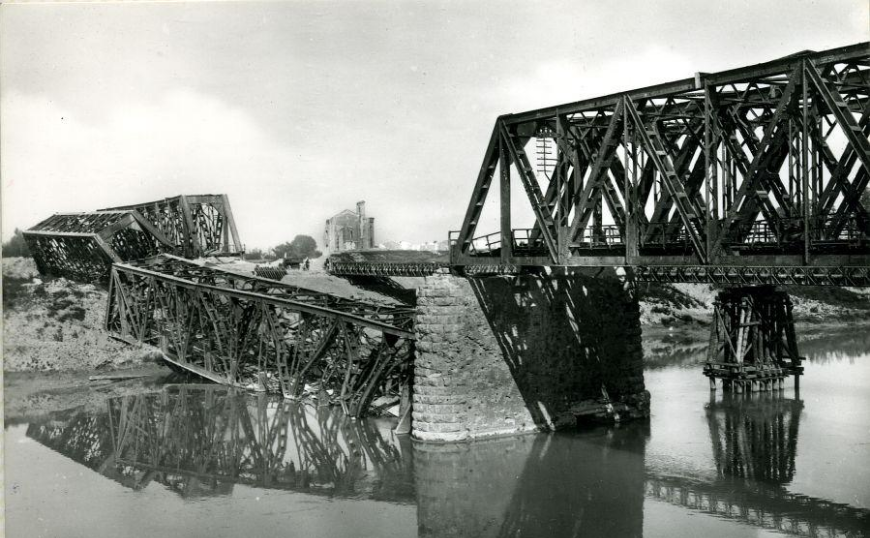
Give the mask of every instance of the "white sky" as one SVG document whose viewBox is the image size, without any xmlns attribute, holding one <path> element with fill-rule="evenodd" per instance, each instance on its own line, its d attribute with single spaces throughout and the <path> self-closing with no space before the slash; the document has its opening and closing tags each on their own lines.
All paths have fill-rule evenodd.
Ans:
<svg viewBox="0 0 870 538">
<path fill-rule="evenodd" d="M 868 0 L 623 1 L 419 2 L 378 1 L 25 4 L 0 6 L 0 168 L 3 238 L 58 211 L 83 211 L 183 194 L 228 193 L 243 242 L 250 247 L 269 247 L 305 232 L 322 244 L 324 219 L 364 198 L 375 221 L 376 241 L 445 239 L 449 230 L 459 228 L 495 117 L 501 114 L 545 106 L 773 59 L 805 49 L 818 50 L 870 40 Z"/>
</svg>

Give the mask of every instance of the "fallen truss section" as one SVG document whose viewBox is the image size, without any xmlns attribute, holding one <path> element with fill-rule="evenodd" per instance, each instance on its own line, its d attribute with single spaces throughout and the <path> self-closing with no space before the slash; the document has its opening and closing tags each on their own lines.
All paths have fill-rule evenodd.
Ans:
<svg viewBox="0 0 870 538">
<path fill-rule="evenodd" d="M 88 281 L 104 281 L 108 279 L 111 263 L 143 258 L 174 250 L 174 244 L 137 212 L 132 210 L 56 214 L 41 222 L 23 233 L 29 249 L 41 274 Z"/>
<path fill-rule="evenodd" d="M 106 210 L 136 210 L 156 226 L 168 238 L 177 246 L 179 254 L 189 258 L 208 256 L 235 255 L 245 252 L 240 240 L 227 194 L 218 195 L 182 195 L 152 202 L 143 203 L 111 208 Z"/>
<path fill-rule="evenodd" d="M 397 395 L 410 380 L 414 335 L 413 331 L 414 309 L 400 306 L 387 306 L 347 299 L 267 279 L 200 265 L 176 256 L 164 255 L 142 265 L 114 264 L 110 281 L 106 329 L 122 341 L 147 343 L 159 347 L 172 364 L 221 384 L 279 393 L 289 398 L 300 398 L 305 392 L 341 405 L 350 416 L 363 415 L 371 401 L 381 395 Z"/>
</svg>

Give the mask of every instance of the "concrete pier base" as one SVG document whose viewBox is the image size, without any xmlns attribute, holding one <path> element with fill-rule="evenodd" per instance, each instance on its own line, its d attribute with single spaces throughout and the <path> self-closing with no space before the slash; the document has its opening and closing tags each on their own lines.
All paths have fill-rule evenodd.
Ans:
<svg viewBox="0 0 870 538">
<path fill-rule="evenodd" d="M 416 439 L 432 441 L 454 441 L 540 430 L 551 430 L 593 420 L 616 421 L 647 416 L 649 396 L 644 387 L 638 304 L 612 271 L 604 275 L 533 275 L 469 278 L 447 275 L 428 276 L 418 290 L 412 432 Z"/>
</svg>

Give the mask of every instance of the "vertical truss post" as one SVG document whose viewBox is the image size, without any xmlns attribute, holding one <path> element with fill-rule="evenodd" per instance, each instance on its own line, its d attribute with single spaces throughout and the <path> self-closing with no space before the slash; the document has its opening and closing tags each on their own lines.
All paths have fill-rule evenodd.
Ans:
<svg viewBox="0 0 870 538">
<path fill-rule="evenodd" d="M 239 251 L 243 250 L 230 204 L 228 196 L 225 193 L 222 197 L 224 222 L 224 228 L 225 234 L 228 229 L 235 246 Z M 227 243 L 228 238 L 225 236 L 225 252 L 230 252 Z"/>
<path fill-rule="evenodd" d="M 707 232 L 706 247 L 709 261 L 718 254 L 712 249 L 718 234 L 719 195 L 718 186 L 718 174 L 719 162 L 717 153 L 720 135 L 714 121 L 714 116 L 717 112 L 713 102 L 715 88 L 705 82 L 704 87 L 704 105 L 705 109 L 704 122 L 704 141 L 705 179 L 707 186 L 707 209 L 705 213 L 707 220 L 706 226 Z M 696 82 L 700 85 L 700 79 Z"/>
<path fill-rule="evenodd" d="M 500 211 L 501 233 L 501 262 L 507 264 L 513 256 L 513 247 L 511 215 L 511 189 L 510 156 L 509 151 L 503 138 L 499 137 L 498 145 L 499 151 L 500 191 Z"/>
<path fill-rule="evenodd" d="M 572 182 L 568 180 L 567 174 L 569 169 L 566 163 L 560 173 L 556 175 L 556 190 L 557 194 L 556 203 L 556 217 L 555 225 L 556 229 L 557 259 L 558 264 L 565 264 L 569 256 L 568 241 L 568 214 L 570 206 L 569 200 L 570 192 L 569 186 Z M 568 130 L 566 126 L 567 120 L 566 116 L 558 115 L 556 119 L 556 132 L 557 142 L 556 146 L 557 162 L 563 162 L 572 161 L 576 167 L 577 162 L 573 160 L 573 144 L 568 144 Z M 569 151 L 562 149 L 567 147 Z"/>
<path fill-rule="evenodd" d="M 197 257 L 202 255 L 202 249 L 200 248 L 199 239 L 188 199 L 185 195 L 181 195 L 178 202 L 181 207 L 184 219 L 186 231 L 184 240 L 185 242 L 185 255 L 188 257 Z"/>
<path fill-rule="evenodd" d="M 810 176 L 808 166 L 809 136 L 808 127 L 808 94 L 806 60 L 803 60 L 803 69 L 801 69 L 801 83 L 802 89 L 801 118 L 802 125 L 801 138 L 801 174 L 803 214 L 804 226 L 804 243 L 803 258 L 805 264 L 809 264 L 810 258 L 810 250 L 812 229 L 811 216 L 811 202 L 809 196 L 809 192 Z"/>
<path fill-rule="evenodd" d="M 526 193 L 536 219 L 537 226 L 540 231 L 552 263 L 558 263 L 558 255 L 556 242 L 553 233 L 554 222 L 551 208 L 547 205 L 522 145 L 517 148 L 512 134 L 503 120 L 499 120 L 498 124 L 500 129 L 502 143 L 507 147 L 512 161 L 516 167 L 521 182 Z"/>
<path fill-rule="evenodd" d="M 637 168 L 636 135 L 635 130 L 630 128 L 629 122 L 625 121 L 623 125 L 624 176 L 625 210 L 626 217 L 625 222 L 625 232 L 624 236 L 626 263 L 636 263 L 632 261 L 639 255 L 638 238 L 638 212 L 642 211 L 639 205 L 636 187 L 639 183 L 637 176 Z M 629 146 L 632 151 L 629 153 Z"/>
</svg>

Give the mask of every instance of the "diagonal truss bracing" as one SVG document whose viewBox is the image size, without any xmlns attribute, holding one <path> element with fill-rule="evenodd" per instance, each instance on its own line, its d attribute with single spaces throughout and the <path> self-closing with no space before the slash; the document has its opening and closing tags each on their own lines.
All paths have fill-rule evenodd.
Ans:
<svg viewBox="0 0 870 538">
<path fill-rule="evenodd" d="M 108 279 L 111 263 L 143 258 L 174 250 L 174 244 L 135 210 L 120 210 L 82 213 L 57 213 L 22 233 L 25 239 L 41 274 L 88 281 L 104 281 Z"/>
<path fill-rule="evenodd" d="M 238 254 L 244 251 L 244 247 L 241 243 L 228 197 L 226 194 L 207 195 L 182 195 L 155 201 L 111 208 L 108 210 L 136 210 L 151 222 L 177 246 L 178 252 L 189 258 L 196 258 L 201 256 Z"/>
<path fill-rule="evenodd" d="M 625 92 L 497 118 L 461 230 L 451 234 L 451 266 L 499 267 L 597 265 L 855 267 L 870 264 L 870 217 L 863 201 L 870 177 L 870 44 L 865 43 L 819 52 L 804 52 L 766 63 Z M 476 234 L 495 177 L 501 196 L 499 232 Z M 527 196 L 532 221 L 523 228 L 514 226 L 510 190 L 512 176 L 518 179 Z M 547 166 L 534 168 L 531 153 L 545 150 Z"/>
</svg>

